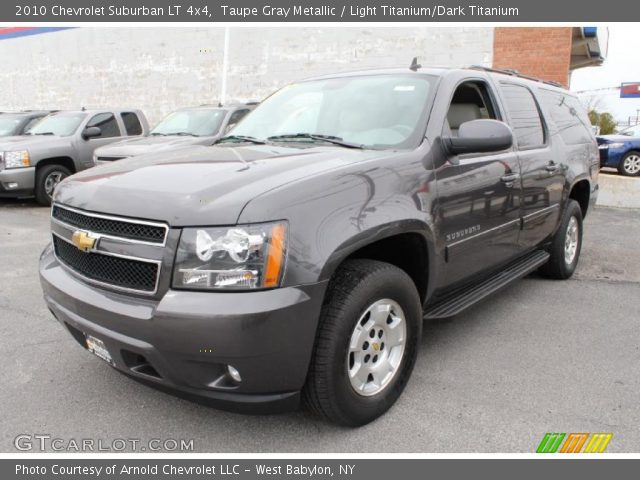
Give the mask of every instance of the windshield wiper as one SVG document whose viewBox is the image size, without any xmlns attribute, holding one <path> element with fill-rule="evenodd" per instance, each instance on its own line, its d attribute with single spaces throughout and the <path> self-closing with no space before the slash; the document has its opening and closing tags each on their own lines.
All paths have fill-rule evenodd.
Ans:
<svg viewBox="0 0 640 480">
<path fill-rule="evenodd" d="M 294 134 L 286 134 L 271 136 L 266 139 L 271 140 L 301 139 L 309 139 L 314 141 L 325 142 L 349 148 L 364 149 L 364 145 L 345 141 L 340 137 L 332 135 L 328 135 L 307 133 L 296 133 Z"/>
<path fill-rule="evenodd" d="M 153 136 L 166 136 L 166 134 L 158 132 L 151 132 L 150 135 Z"/>
<path fill-rule="evenodd" d="M 220 138 L 215 144 L 230 142 L 247 142 L 262 145 L 266 144 L 266 142 L 251 136 L 231 135 Z"/>
<path fill-rule="evenodd" d="M 31 135 L 55 135 L 55 133 L 53 132 L 40 132 L 42 133 L 37 133 Z"/>
<path fill-rule="evenodd" d="M 182 132 L 171 132 L 165 135 L 170 136 L 189 136 L 198 137 L 198 135 L 188 132 L 180 131 Z"/>
</svg>

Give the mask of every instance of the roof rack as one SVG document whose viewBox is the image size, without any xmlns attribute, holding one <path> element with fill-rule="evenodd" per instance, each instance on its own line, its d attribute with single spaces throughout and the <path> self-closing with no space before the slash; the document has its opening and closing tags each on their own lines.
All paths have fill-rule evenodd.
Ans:
<svg viewBox="0 0 640 480">
<path fill-rule="evenodd" d="M 518 71 L 514 69 L 496 69 L 479 65 L 474 65 L 468 68 L 475 70 L 480 70 L 489 72 L 502 74 L 512 76 L 550 85 L 561 88 L 566 88 L 558 82 L 554 81 L 546 80 L 531 76 L 522 74 Z"/>
</svg>

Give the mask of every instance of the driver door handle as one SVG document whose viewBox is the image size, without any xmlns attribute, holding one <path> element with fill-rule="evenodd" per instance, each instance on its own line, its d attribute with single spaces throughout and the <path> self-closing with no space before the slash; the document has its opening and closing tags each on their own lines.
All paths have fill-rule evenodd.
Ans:
<svg viewBox="0 0 640 480">
<path fill-rule="evenodd" d="M 506 174 L 501 177 L 501 181 L 507 184 L 512 184 L 520 178 L 520 175 L 516 173 L 509 173 L 511 174 Z"/>
</svg>

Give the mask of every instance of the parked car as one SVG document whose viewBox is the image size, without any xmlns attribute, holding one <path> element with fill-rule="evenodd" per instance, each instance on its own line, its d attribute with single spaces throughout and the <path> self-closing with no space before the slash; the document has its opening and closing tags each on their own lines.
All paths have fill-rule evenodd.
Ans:
<svg viewBox="0 0 640 480">
<path fill-rule="evenodd" d="M 636 176 L 640 175 L 640 124 L 629 127 L 623 130 L 616 135 L 605 135 L 597 137 L 600 153 L 600 161 L 601 167 L 609 167 L 616 168 L 620 174 L 628 176 Z"/>
<path fill-rule="evenodd" d="M 11 112 L 0 114 L 0 137 L 15 136 L 23 135 L 41 119 L 52 112 L 48 111 L 32 111 Z"/>
<path fill-rule="evenodd" d="M 82 346 L 136 380 L 226 408 L 266 412 L 292 409 L 303 399 L 311 410 L 337 423 L 354 426 L 372 421 L 393 405 L 409 380 L 420 344 L 423 319 L 451 317 L 508 284 L 537 269 L 550 278 L 567 279 L 574 273 L 580 254 L 584 218 L 598 193 L 598 148 L 583 107 L 573 94 L 551 84 L 484 69 L 418 69 L 379 70 L 320 77 L 292 84 L 268 98 L 217 144 L 144 155 L 84 171 L 63 181 L 56 190 L 51 222 L 52 241 L 40 258 L 40 275 L 45 301 L 56 318 Z"/>
<path fill-rule="evenodd" d="M 252 103 L 223 106 L 204 106 L 180 109 L 168 115 L 146 137 L 129 139 L 114 143 L 96 150 L 94 157 L 96 165 L 107 163 L 112 161 L 152 152 L 156 153 L 192 145 L 211 145 L 238 122 L 256 106 Z"/>
<path fill-rule="evenodd" d="M 3 137 L 0 141 L 0 197 L 17 197 L 35 195 L 37 201 L 43 205 L 49 205 L 54 189 L 62 179 L 74 173 L 93 166 L 93 153 L 96 148 L 119 140 L 124 137 L 135 137 L 145 135 L 148 131 L 148 123 L 143 113 L 135 109 L 97 109 L 93 110 L 64 111 L 52 114 L 44 118 L 29 130 L 25 136 Z"/>
</svg>

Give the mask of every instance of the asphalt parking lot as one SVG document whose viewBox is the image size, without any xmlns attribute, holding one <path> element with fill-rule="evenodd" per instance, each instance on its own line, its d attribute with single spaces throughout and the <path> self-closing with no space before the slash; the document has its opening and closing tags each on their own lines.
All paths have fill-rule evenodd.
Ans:
<svg viewBox="0 0 640 480">
<path fill-rule="evenodd" d="M 587 218 L 581 262 L 574 278 L 564 282 L 546 280 L 532 275 L 454 319 L 427 325 L 414 375 L 404 395 L 390 412 L 370 425 L 354 430 L 331 426 L 303 412 L 273 416 L 247 416 L 223 412 L 185 401 L 143 386 L 117 372 L 82 349 L 53 318 L 42 301 L 37 274 L 37 258 L 48 240 L 48 209 L 36 206 L 35 202 L 0 200 L 0 377 L 1 381 L 0 452 L 15 452 L 14 439 L 19 434 L 46 434 L 66 439 L 100 438 L 108 443 L 117 438 L 149 439 L 153 438 L 194 439 L 195 450 L 206 452 L 533 452 L 546 432 L 613 432 L 608 452 L 640 452 L 640 443 L 640 255 L 640 211 L 597 207 Z"/>
</svg>

